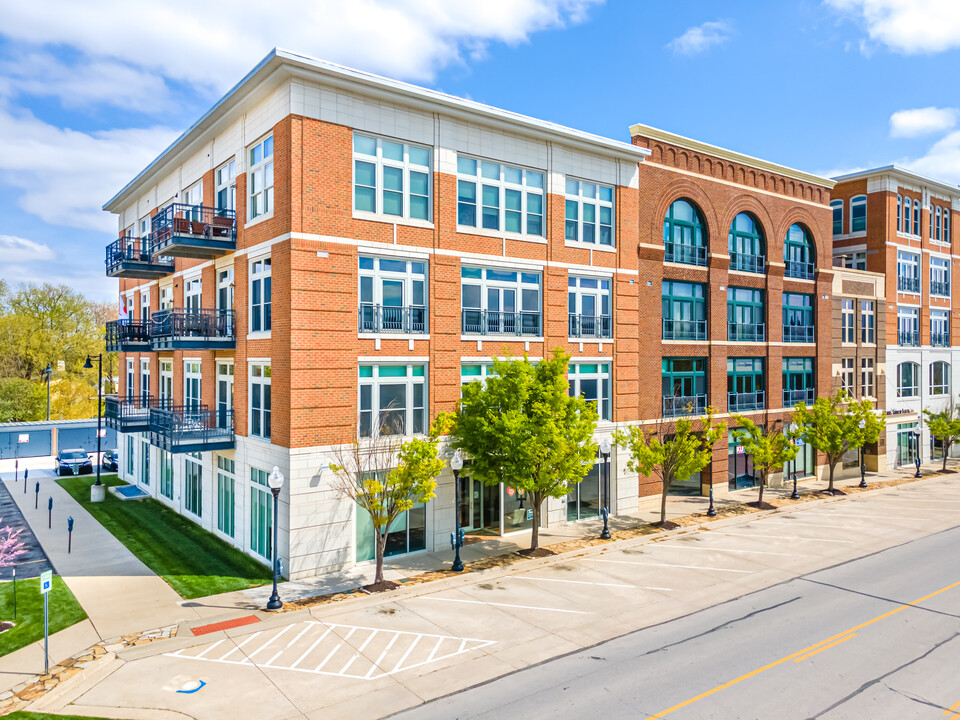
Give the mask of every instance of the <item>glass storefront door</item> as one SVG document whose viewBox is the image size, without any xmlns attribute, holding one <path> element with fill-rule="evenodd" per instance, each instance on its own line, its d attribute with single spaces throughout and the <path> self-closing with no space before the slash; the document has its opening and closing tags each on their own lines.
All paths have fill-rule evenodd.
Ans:
<svg viewBox="0 0 960 720">
<path fill-rule="evenodd" d="M 602 500 L 601 489 L 603 462 L 598 460 L 593 466 L 581 482 L 573 487 L 567 497 L 567 521 L 573 521 L 598 517 L 600 513 Z"/>
<path fill-rule="evenodd" d="M 488 532 L 496 534 L 500 534 L 500 500 L 501 486 L 486 486 L 474 479 L 461 475 L 460 480 L 460 498 L 459 517 L 461 526 L 468 532 Z"/>
<path fill-rule="evenodd" d="M 916 422 L 912 423 L 901 423 L 897 425 L 896 460 L 896 465 L 899 467 L 913 465 L 915 462 L 917 447 L 917 443 L 914 432 L 917 426 Z"/>
</svg>

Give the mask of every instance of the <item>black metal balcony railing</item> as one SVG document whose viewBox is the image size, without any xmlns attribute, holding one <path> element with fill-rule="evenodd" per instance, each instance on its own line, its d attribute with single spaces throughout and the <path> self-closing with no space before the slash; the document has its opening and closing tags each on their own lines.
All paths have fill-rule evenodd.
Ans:
<svg viewBox="0 0 960 720">
<path fill-rule="evenodd" d="M 116 395 L 107 395 L 104 400 L 104 421 L 107 426 L 121 432 L 138 432 L 147 431 L 149 427 L 149 412 L 151 408 L 163 408 L 171 406 L 171 400 L 142 395 L 132 395 L 128 396 Z"/>
<path fill-rule="evenodd" d="M 529 336 L 542 336 L 540 312 L 503 312 L 473 309 L 462 309 L 462 333 L 474 335 L 506 335 Z"/>
<path fill-rule="evenodd" d="M 687 415 L 702 415 L 706 410 L 706 394 L 701 395 L 679 396 L 669 396 L 663 398 L 663 417 L 675 417 Z"/>
<path fill-rule="evenodd" d="M 106 322 L 105 337 L 106 348 L 107 352 L 126 351 L 150 350 L 150 320 L 141 319 L 137 320 L 128 319 Z"/>
<path fill-rule="evenodd" d="M 751 342 L 763 342 L 765 339 L 765 325 L 762 323 L 728 323 L 728 340 L 732 341 Z"/>
<path fill-rule="evenodd" d="M 236 222 L 235 211 L 210 207 L 175 203 L 165 207 L 152 219 L 151 252 L 157 254 L 162 252 L 171 256 L 194 258 L 214 258 L 236 249 Z"/>
<path fill-rule="evenodd" d="M 935 332 L 931 334 L 931 346 L 938 347 L 950 347 L 950 339 L 949 332 Z"/>
<path fill-rule="evenodd" d="M 151 444 L 172 453 L 183 453 L 230 449 L 234 447 L 235 441 L 232 410 L 222 409 L 211 411 L 204 405 L 183 405 L 149 409 L 149 431 Z"/>
<path fill-rule="evenodd" d="M 146 238 L 139 238 L 131 236 L 124 236 L 107 245 L 105 262 L 107 275 L 111 277 L 119 277 L 135 279 L 154 279 L 168 275 L 174 272 L 174 262 L 172 258 L 164 256 L 153 257 L 149 242 Z"/>
<path fill-rule="evenodd" d="M 700 245 L 690 245 L 673 242 L 665 242 L 665 261 L 700 266 L 707 266 L 707 247 Z"/>
<path fill-rule="evenodd" d="M 221 309 L 186 309 L 178 308 L 153 312 L 151 323 L 151 343 L 154 350 L 179 349 L 232 349 L 236 346 L 234 316 L 234 311 Z"/>
<path fill-rule="evenodd" d="M 915 331 L 898 330 L 897 339 L 898 337 L 898 345 L 908 347 L 919 347 L 920 343 L 919 336 L 919 332 Z"/>
<path fill-rule="evenodd" d="M 910 277 L 897 275 L 897 288 L 899 292 L 920 293 L 920 277 Z"/>
<path fill-rule="evenodd" d="M 790 278 L 807 279 L 814 279 L 814 263 L 791 260 L 785 261 L 785 276 Z"/>
<path fill-rule="evenodd" d="M 945 297 L 950 297 L 950 284 L 948 281 L 938 280 L 930 280 L 929 284 L 930 288 L 930 294 Z"/>
<path fill-rule="evenodd" d="M 811 405 L 815 399 L 815 392 L 814 388 L 805 388 L 801 389 L 783 389 L 783 404 L 785 408 L 791 408 L 801 402 Z"/>
<path fill-rule="evenodd" d="M 765 409 L 765 398 L 764 391 L 756 391 L 752 392 L 728 392 L 728 412 L 739 412 Z"/>
<path fill-rule="evenodd" d="M 569 337 L 578 337 L 606 339 L 612 338 L 612 318 L 609 316 L 593 316 L 587 315 L 569 314 L 568 319 L 568 325 Z"/>
<path fill-rule="evenodd" d="M 814 326 L 783 326 L 783 341 L 794 343 L 814 343 Z"/>
<path fill-rule="evenodd" d="M 762 255 L 732 252 L 731 251 L 730 268 L 732 270 L 763 274 L 765 266 L 765 257 Z"/>
<path fill-rule="evenodd" d="M 427 308 L 419 306 L 409 306 L 399 307 L 368 304 L 361 304 L 358 310 L 358 328 L 360 333 L 397 333 L 424 334 L 428 332 L 428 317 Z"/>
<path fill-rule="evenodd" d="M 702 341 L 706 340 L 706 320 L 677 320 L 664 318 L 662 321 L 662 335 L 664 340 L 673 340 Z"/>
</svg>

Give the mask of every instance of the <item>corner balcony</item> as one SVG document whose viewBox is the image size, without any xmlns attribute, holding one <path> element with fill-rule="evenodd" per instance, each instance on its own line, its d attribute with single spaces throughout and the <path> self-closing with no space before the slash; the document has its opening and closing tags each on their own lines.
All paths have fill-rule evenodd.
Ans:
<svg viewBox="0 0 960 720">
<path fill-rule="evenodd" d="M 542 336 L 542 329 L 541 316 L 539 312 L 504 312 L 473 309 L 462 309 L 462 334 L 469 335 L 524 336 L 531 336 L 538 337 Z"/>
<path fill-rule="evenodd" d="M 746 411 L 761 410 L 765 408 L 765 396 L 764 391 L 757 391 L 753 392 L 732 392 L 728 393 L 728 399 L 727 403 L 729 412 L 741 412 Z"/>
<path fill-rule="evenodd" d="M 186 309 L 178 308 L 153 312 L 151 324 L 151 345 L 153 350 L 195 349 L 218 350 L 236 349 L 234 314 L 232 310 L 208 309 Z"/>
<path fill-rule="evenodd" d="M 815 399 L 815 388 L 805 388 L 801 389 L 783 389 L 783 404 L 785 408 L 792 408 L 801 402 L 809 406 L 812 405 Z"/>
<path fill-rule="evenodd" d="M 568 327 L 569 337 L 579 338 L 612 339 L 612 318 L 609 316 L 600 316 L 568 314 Z"/>
<path fill-rule="evenodd" d="M 814 263 L 791 260 L 785 261 L 785 277 L 810 280 L 814 279 Z"/>
<path fill-rule="evenodd" d="M 706 395 L 677 396 L 663 397 L 663 417 L 666 418 L 693 415 L 703 415 L 706 410 Z"/>
<path fill-rule="evenodd" d="M 361 304 L 358 310 L 358 332 L 363 333 L 387 334 L 391 333 L 408 334 L 425 334 L 429 332 L 427 308 L 420 306 L 386 306 L 371 304 Z"/>
<path fill-rule="evenodd" d="M 761 255 L 732 252 L 730 254 L 730 265 L 729 269 L 739 271 L 754 273 L 763 274 L 765 269 L 765 257 Z"/>
<path fill-rule="evenodd" d="M 783 341 L 793 343 L 814 343 L 814 326 L 783 326 Z"/>
<path fill-rule="evenodd" d="M 665 250 L 664 261 L 706 267 L 707 263 L 707 250 L 706 246 L 698 245 L 689 245 L 672 242 L 665 242 Z"/>
<path fill-rule="evenodd" d="M 728 341 L 753 342 L 765 342 L 765 325 L 762 323 L 728 323 Z"/>
<path fill-rule="evenodd" d="M 664 318 L 662 321 L 662 339 L 667 340 L 698 341 L 706 341 L 706 320 L 677 320 Z"/>
<path fill-rule="evenodd" d="M 107 352 L 128 352 L 147 351 L 151 350 L 150 337 L 151 320 L 135 320 L 130 319 L 124 320 L 110 321 L 106 323 L 105 340 Z"/>
<path fill-rule="evenodd" d="M 897 336 L 897 345 L 905 347 L 919 347 L 920 343 L 919 332 L 915 331 L 911 331 L 899 330 Z"/>
<path fill-rule="evenodd" d="M 236 224 L 235 211 L 202 206 L 195 206 L 184 204 L 171 204 L 163 209 L 152 219 L 151 252 L 156 255 L 162 254 L 170 256 L 200 259 L 212 259 L 236 250 Z"/>
<path fill-rule="evenodd" d="M 151 444 L 171 453 L 187 453 L 226 450 L 233 449 L 235 445 L 235 440 L 232 410 L 211 411 L 204 405 L 188 405 L 184 406 L 169 406 L 161 408 L 149 408 L 149 432 Z"/>
<path fill-rule="evenodd" d="M 157 279 L 171 274 L 175 271 L 173 258 L 164 256 L 153 256 L 147 239 L 130 236 L 124 236 L 110 243 L 106 248 L 106 275 L 110 277 L 134 279 Z"/>
<path fill-rule="evenodd" d="M 133 432 L 146 432 L 149 427 L 149 416 L 151 408 L 162 408 L 170 405 L 170 400 L 140 395 L 125 396 L 117 395 L 107 395 L 105 399 L 104 414 L 104 421 L 107 426 L 124 433 Z"/>
</svg>

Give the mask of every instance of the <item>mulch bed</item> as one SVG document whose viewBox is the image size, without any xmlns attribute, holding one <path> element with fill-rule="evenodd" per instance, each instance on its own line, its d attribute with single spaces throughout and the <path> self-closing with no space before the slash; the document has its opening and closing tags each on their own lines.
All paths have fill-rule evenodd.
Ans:
<svg viewBox="0 0 960 720">
<path fill-rule="evenodd" d="M 401 586 L 399 583 L 391 581 L 382 581 L 382 582 L 365 585 L 360 588 L 363 591 L 369 594 L 393 590 Z"/>
</svg>

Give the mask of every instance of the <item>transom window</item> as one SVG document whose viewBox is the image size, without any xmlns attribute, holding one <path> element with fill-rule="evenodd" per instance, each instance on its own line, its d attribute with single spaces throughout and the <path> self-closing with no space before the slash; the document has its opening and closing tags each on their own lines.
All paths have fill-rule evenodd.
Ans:
<svg viewBox="0 0 960 720">
<path fill-rule="evenodd" d="M 377 257 L 359 256 L 359 332 L 386 332 L 427 333 L 426 285 L 426 262 Z"/>
<path fill-rule="evenodd" d="M 422 220 L 429 220 L 431 216 L 432 194 L 431 152 L 429 148 L 358 134 L 354 134 L 354 207 L 357 212 Z"/>
<path fill-rule="evenodd" d="M 937 361 L 930 364 L 929 368 L 930 380 L 930 395 L 950 395 L 950 364 L 943 361 Z"/>
<path fill-rule="evenodd" d="M 271 438 L 271 366 L 267 364 L 251 364 L 250 369 L 250 435 L 267 439 Z"/>
<path fill-rule="evenodd" d="M 613 223 L 614 209 L 614 188 L 571 178 L 565 180 L 565 240 L 612 247 L 614 243 Z"/>
<path fill-rule="evenodd" d="M 273 208 L 274 175 L 273 170 L 273 137 L 269 136 L 249 150 L 249 168 L 248 172 L 249 180 L 249 211 L 251 220 L 272 212 Z"/>
<path fill-rule="evenodd" d="M 584 337 L 607 338 L 612 337 L 610 279 L 568 276 L 568 316 L 570 337 Z"/>
<path fill-rule="evenodd" d="M 765 260 L 764 256 L 765 246 L 763 234 L 759 224 L 748 213 L 740 213 L 734 219 L 731 225 L 728 238 L 730 256 L 731 254 L 730 269 L 758 273 L 763 273 Z"/>
<path fill-rule="evenodd" d="M 861 339 L 862 343 L 869 344 L 875 343 L 875 310 L 873 301 L 861 301 Z"/>
<path fill-rule="evenodd" d="M 540 237 L 544 236 L 544 173 L 459 155 L 457 160 L 458 188 L 457 222 L 459 227 L 468 227 Z"/>
<path fill-rule="evenodd" d="M 897 365 L 897 397 L 906 398 L 919 397 L 919 386 L 920 364 L 912 362 L 904 362 Z"/>
<path fill-rule="evenodd" d="M 266 332 L 271 330 L 272 281 L 271 283 L 272 271 L 271 258 L 265 258 L 251 263 L 251 288 L 250 299 L 251 307 L 250 328 L 251 332 Z"/>
<path fill-rule="evenodd" d="M 611 420 L 611 388 L 610 365 L 606 363 L 572 363 L 569 367 L 568 375 L 569 381 L 569 394 L 573 397 L 579 395 L 589 402 L 595 403 L 599 418 L 603 420 Z"/>
<path fill-rule="evenodd" d="M 701 341 L 706 339 L 706 317 L 705 286 L 701 284 L 676 281 L 664 280 L 662 288 L 662 335 L 664 340 L 682 340 Z"/>
<path fill-rule="evenodd" d="M 833 200 L 830 204 L 832 211 L 832 229 L 833 235 L 839 235 L 843 234 L 843 220 L 844 204 L 842 200 Z"/>
<path fill-rule="evenodd" d="M 866 229 L 867 205 L 867 198 L 863 195 L 852 197 L 850 203 L 850 233 L 864 232 Z"/>
<path fill-rule="evenodd" d="M 679 199 L 672 203 L 664 219 L 664 229 L 663 234 L 665 250 L 665 261 L 703 266 L 707 265 L 706 229 L 698 208 L 686 199 Z"/>
<path fill-rule="evenodd" d="M 814 253 L 812 243 L 806 230 L 798 224 L 794 224 L 787 231 L 784 248 L 785 276 L 804 279 L 812 279 L 814 272 Z"/>
<path fill-rule="evenodd" d="M 373 437 L 381 435 L 399 435 L 422 434 L 426 432 L 426 389 L 425 366 L 421 364 L 409 365 L 360 365 L 358 389 L 359 424 L 358 431 L 360 437 Z"/>
<path fill-rule="evenodd" d="M 541 273 L 464 266 L 461 270 L 462 312 L 462 333 L 467 334 L 494 334 L 541 335 Z"/>
</svg>

